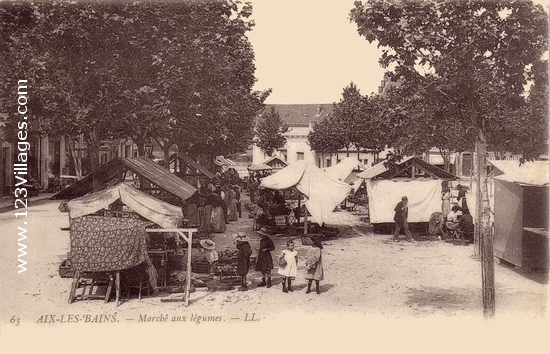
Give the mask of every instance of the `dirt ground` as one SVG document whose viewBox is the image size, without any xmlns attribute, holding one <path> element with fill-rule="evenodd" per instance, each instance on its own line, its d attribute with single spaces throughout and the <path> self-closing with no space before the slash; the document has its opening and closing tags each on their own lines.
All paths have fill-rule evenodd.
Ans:
<svg viewBox="0 0 550 354">
<path fill-rule="evenodd" d="M 281 291 L 280 278 L 273 269 L 274 286 L 269 289 L 255 287 L 260 280 L 260 274 L 252 270 L 249 276 L 249 290 L 245 292 L 231 291 L 212 292 L 199 288 L 191 295 L 189 308 L 196 313 L 223 313 L 226 318 L 238 318 L 247 313 L 254 313 L 264 320 L 275 319 L 285 312 L 297 309 L 303 313 L 323 316 L 352 314 L 390 318 L 422 318 L 440 316 L 481 318 L 483 312 L 481 293 L 481 264 L 473 258 L 473 246 L 457 246 L 443 241 L 393 242 L 390 235 L 372 234 L 367 224 L 359 221 L 359 216 L 346 211 L 334 212 L 328 224 L 340 228 L 339 238 L 325 242 L 323 253 L 325 280 L 321 282 L 321 294 L 305 294 L 304 259 L 308 246 L 303 246 L 299 237 L 273 236 L 276 248 L 273 254 L 274 260 L 289 239 L 294 239 L 299 253 L 298 276 L 294 282 L 295 292 L 286 294 Z M 133 298 L 116 307 L 113 301 L 106 304 L 99 300 L 78 301 L 72 304 L 67 303 L 71 280 L 58 277 L 58 264 L 65 258 L 69 249 L 69 233 L 60 229 L 68 226 L 68 215 L 57 211 L 58 202 L 47 202 L 29 209 L 27 271 L 21 275 L 15 272 L 16 245 L 12 242 L 16 234 L 16 224 L 11 213 L 0 214 L 1 223 L 9 226 L 11 237 L 2 237 L 3 321 L 11 314 L 18 314 L 24 321 L 37 322 L 42 314 L 88 314 L 117 312 L 119 317 L 136 319 L 142 314 L 175 313 L 183 307 L 183 303 L 161 303 L 162 298 L 181 296 L 177 294 L 165 294 L 140 300 Z M 519 314 L 531 318 L 538 318 L 547 314 L 548 298 L 548 273 L 523 274 L 520 270 L 495 262 L 496 312 L 499 316 Z M 252 249 L 256 251 L 260 236 L 252 230 L 252 221 L 245 212 L 240 220 L 229 224 L 226 233 L 214 235 L 218 251 L 233 246 L 232 234 L 244 230 L 252 240 Z"/>
<path fill-rule="evenodd" d="M 305 294 L 304 259 L 307 249 L 299 237 L 273 236 L 276 247 L 273 255 L 274 260 L 289 239 L 293 239 L 299 252 L 298 275 L 294 282 L 294 293 L 281 292 L 281 279 L 273 269 L 274 286 L 270 289 L 256 287 L 261 275 L 253 270 L 249 273 L 249 290 L 245 292 L 234 290 L 213 292 L 201 287 L 191 294 L 189 307 L 185 307 L 183 302 L 162 302 L 161 299 L 180 299 L 182 294 L 161 293 L 159 297 L 130 298 L 117 307 L 114 301 L 90 300 L 67 304 L 71 279 L 58 277 L 58 268 L 69 252 L 69 232 L 61 230 L 68 227 L 68 215 L 58 211 L 58 202 L 44 201 L 29 207 L 25 225 L 10 212 L 0 213 L 0 349 L 5 345 L 18 347 L 21 342 L 41 348 L 40 337 L 47 341 L 57 338 L 64 343 L 71 338 L 79 348 L 91 335 L 116 341 L 124 334 L 121 349 L 133 348 L 158 350 L 158 343 L 169 343 L 165 336 L 179 337 L 185 334 L 222 350 L 244 334 L 250 348 L 262 347 L 264 352 L 278 352 L 277 339 L 282 327 L 294 341 L 292 347 L 307 351 L 318 345 L 325 351 L 340 351 L 344 346 L 374 348 L 381 347 L 374 352 L 400 352 L 414 344 L 424 352 L 440 352 L 442 340 L 447 352 L 476 352 L 469 343 L 477 337 L 485 344 L 476 344 L 475 348 L 499 349 L 499 352 L 538 351 L 548 329 L 548 273 L 525 274 L 509 266 L 495 263 L 496 321 L 489 334 L 472 328 L 487 328 L 483 319 L 480 262 L 472 258 L 473 246 L 455 246 L 443 241 L 393 242 L 390 235 L 372 234 L 370 226 L 358 220 L 360 216 L 346 211 L 335 212 L 327 224 L 340 228 L 339 237 L 324 243 L 323 254 L 325 279 L 321 284 L 321 294 Z M 227 232 L 213 236 L 219 251 L 234 247 L 232 234 L 243 231 L 249 235 L 254 253 L 258 247 L 260 236 L 252 230 L 252 221 L 245 212 L 242 219 L 228 224 Z M 26 251 L 27 271 L 17 274 L 17 232 L 21 226 L 27 228 Z M 519 332 L 530 341 L 509 343 L 500 339 L 516 338 Z M 151 328 L 161 329 L 157 338 L 143 342 L 134 339 L 151 337 Z M 266 348 L 262 343 L 266 333 L 273 338 L 273 344 Z M 82 352 L 98 352 L 93 346 L 84 346 Z M 460 343 L 447 344 L 457 338 L 469 339 Z M 338 341 L 328 338 L 337 333 L 341 334 Z M 315 342 L 303 341 L 303 337 L 311 338 L 318 337 Z M 217 339 L 211 340 L 213 332 Z"/>
</svg>

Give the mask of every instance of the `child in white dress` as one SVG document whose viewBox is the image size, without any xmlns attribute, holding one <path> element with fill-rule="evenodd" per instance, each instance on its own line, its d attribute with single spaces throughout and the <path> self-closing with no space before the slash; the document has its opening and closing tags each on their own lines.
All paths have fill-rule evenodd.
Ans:
<svg viewBox="0 0 550 354">
<path fill-rule="evenodd" d="M 291 284 L 291 280 L 297 275 L 297 264 L 298 260 L 297 256 L 298 252 L 294 250 L 294 241 L 290 240 L 286 242 L 287 249 L 282 251 L 282 252 L 278 259 L 279 263 L 278 274 L 283 275 L 282 290 L 283 292 L 288 293 L 289 291 L 293 291 Z"/>
</svg>

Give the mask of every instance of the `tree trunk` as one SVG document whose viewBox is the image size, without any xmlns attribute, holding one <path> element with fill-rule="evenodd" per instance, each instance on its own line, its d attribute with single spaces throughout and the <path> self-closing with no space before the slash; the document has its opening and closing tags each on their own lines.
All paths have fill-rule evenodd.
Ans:
<svg viewBox="0 0 550 354">
<path fill-rule="evenodd" d="M 480 228 L 481 224 L 481 199 L 482 201 L 481 192 L 481 180 L 478 179 L 479 173 L 479 144 L 477 139 L 475 143 L 474 162 L 474 176 L 476 185 L 475 192 L 475 197 L 476 213 L 474 217 L 476 226 L 474 230 L 474 253 L 473 255 L 476 260 L 481 260 L 481 248 L 480 244 L 481 236 L 480 238 L 481 232 Z M 471 177 L 470 181 L 473 179 Z"/>
<path fill-rule="evenodd" d="M 165 163 L 165 169 L 170 170 L 169 160 L 170 156 L 170 148 L 172 147 L 172 143 L 166 140 L 161 140 L 154 138 L 154 139 L 161 148 L 163 152 L 163 155 Z"/>
<path fill-rule="evenodd" d="M 68 146 L 70 160 L 74 170 L 74 173 L 78 180 L 82 179 L 82 162 L 81 155 L 78 154 L 75 148 L 75 142 L 73 137 L 69 136 L 65 136 L 66 146 Z M 79 150 L 83 147 L 79 146 Z"/>
<path fill-rule="evenodd" d="M 145 155 L 145 150 L 144 148 L 145 140 L 139 139 L 136 137 L 134 137 L 133 140 L 137 147 L 138 151 L 138 156 L 142 156 Z"/>
<path fill-rule="evenodd" d="M 164 156 L 165 165 L 165 169 L 170 170 L 169 162 L 170 154 L 170 145 L 165 143 L 163 147 L 162 148 Z"/>
<path fill-rule="evenodd" d="M 88 135 L 85 136 L 86 144 L 91 166 L 92 171 L 90 172 L 94 174 L 93 181 L 93 191 L 95 192 L 101 190 L 101 185 L 100 181 L 96 178 L 95 173 L 100 167 L 99 156 L 99 152 L 101 144 L 99 140 Z"/>
<path fill-rule="evenodd" d="M 477 189 L 480 189 L 481 201 L 481 210 L 476 211 L 481 221 L 480 227 L 482 266 L 483 306 L 485 318 L 492 318 L 495 313 L 495 299 L 494 276 L 494 265 L 493 242 L 493 237 L 490 222 L 490 209 L 487 184 L 486 153 L 486 142 L 483 134 L 480 132 L 477 139 L 478 153 L 478 171 L 477 178 L 478 182 Z"/>
</svg>

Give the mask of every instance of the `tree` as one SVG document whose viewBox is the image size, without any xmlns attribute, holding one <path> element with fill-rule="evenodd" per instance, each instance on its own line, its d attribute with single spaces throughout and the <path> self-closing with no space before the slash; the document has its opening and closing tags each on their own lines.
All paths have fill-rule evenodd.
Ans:
<svg viewBox="0 0 550 354">
<path fill-rule="evenodd" d="M 430 76 L 422 77 L 414 77 L 414 81 L 402 79 L 386 92 L 379 101 L 377 121 L 383 128 L 379 129 L 386 138 L 387 145 L 393 147 L 402 154 L 412 155 L 428 150 L 433 147 L 438 147 L 444 160 L 445 170 L 449 170 L 451 152 L 466 150 L 473 145 L 472 135 L 459 119 L 455 119 L 453 107 L 435 91 L 434 78 Z"/>
<path fill-rule="evenodd" d="M 355 84 L 352 82 L 348 86 L 344 88 L 340 101 L 334 104 L 333 115 L 332 119 L 333 125 L 331 129 L 340 136 L 343 146 L 346 150 L 349 157 L 349 149 L 354 146 L 359 153 L 365 132 L 369 127 L 366 121 L 367 118 L 363 109 L 363 97 Z"/>
<path fill-rule="evenodd" d="M 270 156 L 272 156 L 275 150 L 281 148 L 286 144 L 286 140 L 282 134 L 287 131 L 287 127 L 280 118 L 279 114 L 273 106 L 266 112 L 258 123 L 256 139 L 256 143 L 264 152 Z"/>
<path fill-rule="evenodd" d="M 8 89 L 2 91 L 0 100 L 11 99 L 3 93 L 12 92 L 15 78 L 27 77 L 33 88 L 31 131 L 41 134 L 54 133 L 74 137 L 83 136 L 94 171 L 98 166 L 98 154 L 102 139 L 129 137 L 137 144 L 140 154 L 144 153 L 143 144 L 151 138 L 157 139 L 166 153 L 175 142 L 182 152 L 210 155 L 244 151 L 253 137 L 252 122 L 270 91 L 258 92 L 251 90 L 255 80 L 254 55 L 245 33 L 253 28 L 253 22 L 248 20 L 252 10 L 249 4 L 215 1 L 168 2 L 147 0 L 138 2 L 96 2 L 68 2 L 62 1 L 30 3 L 2 2 L 0 6 L 2 60 L 7 63 L 3 83 Z M 13 124 L 8 116 L 6 125 Z"/>
<path fill-rule="evenodd" d="M 517 127 L 501 117 L 495 107 L 516 112 L 523 104 L 524 86 L 534 73 L 527 68 L 539 61 L 543 52 L 547 49 L 547 15 L 541 5 L 535 5 L 530 1 L 435 1 L 413 2 L 398 0 L 389 2 L 373 0 L 363 3 L 357 1 L 351 12 L 351 20 L 357 24 L 359 33 L 370 42 L 377 41 L 383 52 L 380 62 L 385 68 L 391 65 L 395 68 L 392 77 L 413 80 L 418 77 L 433 75 L 435 91 L 454 110 L 453 119 L 470 128 L 475 141 L 478 168 L 477 187 L 478 215 L 476 219 L 479 230 L 482 254 L 482 274 L 484 313 L 488 318 L 494 315 L 494 273 L 492 236 L 489 223 L 490 209 L 488 201 L 486 174 L 486 150 L 497 138 L 513 132 Z M 523 145 L 527 156 L 536 155 L 543 147 Z M 543 135 L 547 132 L 538 125 L 528 124 L 533 135 Z"/>
<path fill-rule="evenodd" d="M 313 151 L 320 152 L 323 156 L 326 152 L 331 155 L 338 152 L 339 149 L 343 147 L 343 142 L 339 140 L 340 136 L 335 132 L 333 118 L 332 113 L 330 116 L 325 118 L 319 122 L 314 123 L 313 128 L 308 134 L 308 143 Z"/>
</svg>

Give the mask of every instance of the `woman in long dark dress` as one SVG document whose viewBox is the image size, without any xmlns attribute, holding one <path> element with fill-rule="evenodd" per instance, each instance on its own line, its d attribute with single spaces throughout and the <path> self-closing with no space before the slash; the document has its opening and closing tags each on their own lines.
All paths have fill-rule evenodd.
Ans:
<svg viewBox="0 0 550 354">
<path fill-rule="evenodd" d="M 260 271 L 262 274 L 262 281 L 258 285 L 258 287 L 267 286 L 268 289 L 272 286 L 271 277 L 271 271 L 273 268 L 273 262 L 271 254 L 271 251 L 276 250 L 273 242 L 269 236 L 270 236 L 265 228 L 261 228 L 258 232 L 262 237 L 260 242 L 257 260 L 255 268 L 256 271 Z M 265 282 L 267 277 L 267 283 Z"/>
<path fill-rule="evenodd" d="M 208 190 L 210 189 L 206 190 L 205 198 L 203 212 L 203 226 L 205 226 L 211 229 L 212 227 L 212 216 L 213 204 L 215 200 L 215 198 L 210 190 Z"/>
<path fill-rule="evenodd" d="M 223 209 L 223 201 L 218 191 L 213 192 L 214 197 L 212 213 L 212 231 L 219 233 L 226 231 L 226 224 Z"/>
<path fill-rule="evenodd" d="M 250 266 L 250 258 L 252 251 L 248 238 L 244 232 L 240 232 L 232 236 L 236 238 L 236 247 L 239 251 L 237 257 L 237 273 L 242 279 L 242 285 L 237 289 L 240 291 L 247 291 L 247 276 Z"/>
</svg>

